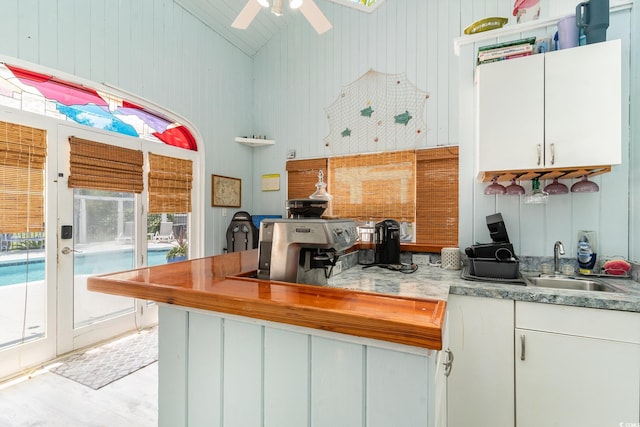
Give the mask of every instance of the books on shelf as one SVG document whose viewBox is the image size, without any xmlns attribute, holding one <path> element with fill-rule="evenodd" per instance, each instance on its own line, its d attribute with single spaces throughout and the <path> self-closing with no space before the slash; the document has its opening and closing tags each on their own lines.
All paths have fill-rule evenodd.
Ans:
<svg viewBox="0 0 640 427">
<path fill-rule="evenodd" d="M 480 47 L 478 50 L 478 54 L 477 61 L 478 65 L 486 63 L 498 61 L 531 55 L 534 51 L 536 37 L 530 37 L 522 39 L 506 42 Z"/>
</svg>

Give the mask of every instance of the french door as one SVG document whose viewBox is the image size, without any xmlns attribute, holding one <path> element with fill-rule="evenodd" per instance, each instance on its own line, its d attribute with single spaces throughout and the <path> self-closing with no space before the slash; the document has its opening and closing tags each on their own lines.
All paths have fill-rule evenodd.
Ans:
<svg viewBox="0 0 640 427">
<path fill-rule="evenodd" d="M 183 212 L 158 212 L 147 214 L 148 185 L 145 170 L 142 193 L 117 192 L 85 188 L 69 188 L 71 136 L 103 144 L 143 151 L 145 161 L 151 148 L 158 155 L 175 156 L 175 148 L 157 145 L 139 139 L 44 117 L 12 112 L 0 106 L 0 121 L 31 128 L 46 132 L 46 163 L 41 191 L 44 196 L 44 231 L 35 233 L 24 230 L 0 230 L 0 363 L 0 379 L 21 373 L 64 354 L 128 332 L 157 324 L 157 306 L 152 302 L 93 292 L 86 290 L 87 277 L 95 275 L 166 263 L 166 253 L 180 241 L 189 242 L 189 249 L 198 248 L 201 241 L 190 230 L 190 215 Z M 195 161 L 197 154 L 182 152 L 179 156 Z M 0 190 L 5 195 L 13 191 L 4 184 Z"/>
<path fill-rule="evenodd" d="M 57 353 L 61 354 L 131 331 L 154 324 L 157 320 L 157 307 L 145 301 L 88 291 L 86 287 L 87 278 L 93 275 L 133 269 L 139 266 L 145 258 L 147 247 L 146 218 L 143 214 L 142 201 L 146 193 L 141 194 L 107 191 L 97 189 L 69 188 L 68 179 L 70 172 L 70 152 L 68 140 L 70 136 L 131 149 L 140 149 L 140 140 L 93 130 L 88 130 L 66 125 L 58 125 L 57 131 L 58 157 L 57 202 L 57 232 L 58 236 L 57 253 Z"/>
</svg>

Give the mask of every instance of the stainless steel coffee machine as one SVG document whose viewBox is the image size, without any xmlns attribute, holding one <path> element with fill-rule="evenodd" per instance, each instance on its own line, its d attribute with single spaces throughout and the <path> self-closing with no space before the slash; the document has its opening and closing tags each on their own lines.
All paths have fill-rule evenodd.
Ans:
<svg viewBox="0 0 640 427">
<path fill-rule="evenodd" d="M 332 267 L 338 259 L 340 253 L 354 245 L 358 236 L 356 225 L 353 220 L 345 219 L 329 220 L 316 218 L 294 219 L 264 219 L 260 226 L 258 250 L 259 250 L 258 278 L 281 281 L 322 285 L 326 284 Z"/>
</svg>

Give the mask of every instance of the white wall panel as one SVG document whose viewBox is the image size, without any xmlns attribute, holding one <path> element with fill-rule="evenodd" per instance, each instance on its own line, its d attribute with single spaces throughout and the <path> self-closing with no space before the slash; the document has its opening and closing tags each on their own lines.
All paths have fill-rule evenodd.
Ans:
<svg viewBox="0 0 640 427">
<path fill-rule="evenodd" d="M 314 336 L 312 339 L 311 394 L 314 404 L 311 409 L 311 426 L 326 426 L 347 427 L 364 425 L 364 415 L 362 411 L 364 400 L 364 353 L 365 347 L 354 343 L 344 342 Z"/>
<path fill-rule="evenodd" d="M 57 67 L 57 46 L 56 39 L 46 35 L 57 34 L 57 22 L 58 11 L 56 2 L 41 2 L 38 9 L 38 60 L 41 64 L 49 66 L 53 68 Z"/>
<path fill-rule="evenodd" d="M 233 137 L 252 130 L 253 114 L 252 60 L 172 0 L 125 0 L 103 1 L 68 0 L 4 0 L 0 17 L 0 54 L 18 58 L 100 83 L 106 83 L 150 100 L 187 118 L 198 128 L 204 139 L 202 149 L 206 156 L 204 176 L 209 177 L 213 173 L 241 178 L 243 182 L 243 209 L 252 210 L 252 152 L 233 142 Z M 220 254 L 225 244 L 224 235 L 231 216 L 223 217 L 221 209 L 203 209 L 205 229 L 205 254 Z M 206 199 L 205 206 L 210 206 L 210 183 L 206 182 L 202 196 Z"/>
<path fill-rule="evenodd" d="M 179 310 L 159 305 L 159 317 L 162 327 L 158 329 L 158 352 L 162 356 L 158 363 L 159 393 L 158 392 L 159 424 L 162 427 L 186 426 L 187 414 L 187 402 L 184 398 L 187 391 L 188 357 L 188 313 L 183 310 Z"/>
<path fill-rule="evenodd" d="M 426 102 L 427 146 L 461 144 L 460 244 L 464 246 L 477 241 L 488 241 L 485 215 L 502 211 L 517 251 L 520 255 L 549 256 L 554 240 L 562 240 L 573 258 L 576 231 L 584 227 L 599 230 L 603 250 L 609 255 L 627 255 L 628 176 L 627 165 L 620 166 L 621 171 L 596 178 L 603 190 L 596 195 L 571 195 L 552 198 L 547 206 L 524 205 L 521 200 L 483 195 L 485 184 L 477 183 L 474 156 L 473 129 L 464 128 L 473 118 L 474 88 L 472 79 L 458 87 L 459 76 L 467 80 L 472 74 L 473 65 L 463 61 L 473 61 L 474 53 L 460 59 L 453 54 L 452 41 L 473 21 L 489 16 L 504 16 L 512 19 L 512 0 L 481 0 L 445 2 L 433 0 L 397 0 L 383 3 L 373 14 L 366 14 L 319 0 L 319 5 L 335 26 L 325 35 L 314 34 L 301 16 L 268 43 L 255 57 L 255 87 L 257 104 L 268 98 L 268 107 L 258 105 L 255 110 L 255 126 L 257 133 L 266 128 L 277 142 L 273 148 L 254 150 L 256 170 L 254 185 L 259 185 L 260 174 L 280 172 L 285 183 L 284 167 L 287 149 L 296 149 L 298 159 L 354 152 L 337 153 L 324 147 L 322 139 L 330 130 L 323 110 L 336 99 L 342 86 L 349 84 L 369 69 L 391 73 L 403 73 L 419 87 L 428 91 L 432 97 Z M 255 193 L 254 205 L 259 212 L 284 214 L 286 190 L 284 184 L 280 192 Z M 612 14 L 608 37 L 629 40 L 630 16 L 629 11 Z M 542 1 L 542 16 L 574 6 Z M 532 32 L 540 36 L 554 34 L 555 25 Z M 458 127 L 458 112 L 464 112 L 465 122 Z M 393 150 L 402 148 L 394 145 L 380 148 Z M 526 35 L 516 33 L 508 38 L 515 39 Z M 623 141 L 628 139 L 627 130 L 623 129 Z M 525 181 L 524 185 L 529 191 L 531 183 Z M 614 211 L 613 220 L 607 214 Z"/>
<path fill-rule="evenodd" d="M 308 425 L 309 413 L 309 392 L 310 388 L 309 347 L 310 339 L 308 335 L 274 328 L 265 328 L 264 351 L 264 419 L 263 426 L 268 427 L 296 427 Z"/>
<path fill-rule="evenodd" d="M 637 261 L 640 261 L 640 140 L 638 136 L 637 124 L 640 123 L 640 110 L 637 100 L 640 99 L 640 83 L 637 78 L 632 78 L 630 89 L 630 99 L 632 100 L 630 108 L 631 137 L 630 150 L 630 188 L 629 195 L 630 201 L 629 205 L 630 223 L 629 235 L 631 240 L 630 245 L 630 258 Z M 637 76 L 640 63 L 640 30 L 640 11 L 635 2 L 631 12 L 630 33 L 631 33 L 630 52 L 630 64 L 632 72 L 631 76 Z"/>
<path fill-rule="evenodd" d="M 199 366 L 198 370 L 189 369 L 187 373 L 188 400 L 187 405 L 189 426 L 202 426 L 217 427 L 222 425 L 222 389 L 220 385 L 222 381 L 223 349 L 223 319 L 200 313 L 188 312 L 188 337 L 189 341 L 188 360 L 189 366 Z"/>
<path fill-rule="evenodd" d="M 390 73 L 405 73 L 408 79 L 432 94 L 426 104 L 427 146 L 460 144 L 464 151 L 473 145 L 457 123 L 459 111 L 469 111 L 467 105 L 460 106 L 458 94 L 472 89 L 458 87 L 459 71 L 468 76 L 470 64 L 461 65 L 453 54 L 452 39 L 473 21 L 488 16 L 511 16 L 513 0 L 459 0 L 451 2 L 432 0 L 396 0 L 383 3 L 372 15 L 321 0 L 317 3 L 335 27 L 323 35 L 317 35 L 300 13 L 292 18 L 290 25 L 274 36 L 252 60 L 172 0 L 126 0 L 104 1 L 64 0 L 5 0 L 0 18 L 0 54 L 16 57 L 98 82 L 104 82 L 149 99 L 188 118 L 203 134 L 205 158 L 204 214 L 205 254 L 221 253 L 226 244 L 224 235 L 233 210 L 222 216 L 223 208 L 210 208 L 210 175 L 214 173 L 243 179 L 242 208 L 256 214 L 285 214 L 286 184 L 285 164 L 287 149 L 296 149 L 298 159 L 336 154 L 321 141 L 330 132 L 324 109 L 337 99 L 340 89 L 370 69 Z M 528 255 L 546 255 L 559 230 L 571 230 L 571 237 L 582 225 L 600 230 L 602 247 L 612 255 L 640 254 L 640 239 L 623 226 L 631 220 L 637 235 L 638 215 L 624 216 L 629 204 L 638 211 L 638 149 L 633 144 L 625 146 L 634 165 L 623 164 L 618 172 L 597 179 L 603 190 L 595 200 L 583 201 L 570 196 L 571 215 L 568 219 L 564 201 L 541 214 L 522 205 L 517 210 L 508 202 L 487 201 L 468 161 L 461 156 L 460 244 L 464 246 L 485 236 L 484 214 L 504 208 L 508 213 L 513 238 Z M 638 27 L 638 8 L 612 15 L 608 37 L 624 37 L 623 49 L 631 50 L 634 63 L 639 63 L 638 52 L 629 43 L 632 24 Z M 252 149 L 233 142 L 235 135 L 264 134 L 276 140 L 276 146 Z M 281 191 L 260 192 L 261 174 L 281 173 Z M 542 2 L 542 15 L 570 3 L 550 4 L 550 0 Z M 638 84 L 626 78 L 625 89 L 637 98 Z M 543 223 L 544 233 L 531 234 L 529 225 Z M 584 224 L 584 210 L 596 225 Z M 628 251 L 628 234 L 632 235 L 632 251 Z M 553 34 L 555 27 L 535 33 Z M 631 134 L 623 125 L 623 140 Z M 400 149 L 395 145 L 380 149 Z M 623 68 L 628 73 L 628 61 Z M 615 212 L 613 219 L 606 215 Z"/>
<path fill-rule="evenodd" d="M 232 320 L 224 319 L 224 345 L 223 352 L 224 356 L 223 373 L 224 384 L 223 389 L 223 420 L 222 425 L 230 427 L 260 426 L 263 416 L 263 403 L 262 389 L 263 373 L 262 369 L 263 347 L 262 326 Z"/>
</svg>

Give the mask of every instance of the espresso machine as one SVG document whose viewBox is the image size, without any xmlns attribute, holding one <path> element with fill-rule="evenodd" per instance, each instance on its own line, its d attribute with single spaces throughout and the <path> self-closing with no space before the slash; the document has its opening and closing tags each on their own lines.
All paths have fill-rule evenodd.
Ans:
<svg viewBox="0 0 640 427">
<path fill-rule="evenodd" d="M 341 253 L 355 244 L 358 235 L 355 221 L 347 219 L 293 218 L 286 219 L 272 218 L 263 220 L 260 227 L 258 250 L 258 266 L 257 277 L 261 279 L 299 283 L 322 285 L 326 284 L 332 268 L 337 261 Z"/>
</svg>

